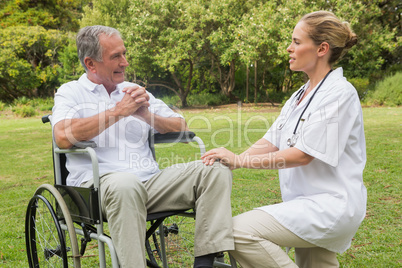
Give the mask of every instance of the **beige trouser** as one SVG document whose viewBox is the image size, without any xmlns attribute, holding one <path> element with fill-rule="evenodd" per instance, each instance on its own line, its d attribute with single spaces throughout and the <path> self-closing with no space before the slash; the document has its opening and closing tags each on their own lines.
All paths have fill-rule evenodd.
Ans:
<svg viewBox="0 0 402 268">
<path fill-rule="evenodd" d="M 336 257 L 336 253 L 318 247 L 303 240 L 281 225 L 279 222 L 266 212 L 259 210 L 253 210 L 237 216 L 233 218 L 234 233 L 235 241 L 235 250 L 230 252 L 233 257 L 238 261 L 243 268 L 258 268 L 279 267 L 283 268 L 287 267 L 314 268 L 319 268 L 340 267 Z M 294 247 L 296 255 L 296 264 L 291 260 L 287 254 L 281 247 Z"/>
<path fill-rule="evenodd" d="M 101 176 L 101 187 L 102 210 L 108 222 L 110 234 L 118 256 L 121 267 L 146 267 L 144 242 L 146 229 L 146 213 L 151 213 L 170 210 L 178 210 L 195 208 L 197 216 L 195 225 L 194 252 L 196 256 L 235 249 L 232 231 L 232 220 L 230 199 L 232 180 L 232 172 L 220 163 L 216 163 L 212 166 L 206 166 L 200 161 L 183 164 L 178 164 L 163 170 L 143 184 L 135 175 L 128 173 L 109 173 Z M 90 181 L 81 185 L 87 187 L 94 183 Z"/>
</svg>

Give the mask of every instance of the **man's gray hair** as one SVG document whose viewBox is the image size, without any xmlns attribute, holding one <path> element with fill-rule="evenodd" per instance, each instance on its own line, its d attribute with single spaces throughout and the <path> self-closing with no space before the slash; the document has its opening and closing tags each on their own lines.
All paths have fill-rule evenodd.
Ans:
<svg viewBox="0 0 402 268">
<path fill-rule="evenodd" d="M 102 48 L 100 44 L 99 37 L 102 34 L 109 36 L 117 35 L 121 37 L 120 32 L 116 29 L 111 27 L 99 25 L 93 26 L 88 26 L 81 29 L 78 33 L 76 39 L 77 51 L 79 59 L 82 65 L 87 72 L 88 70 L 84 61 L 85 57 L 89 57 L 99 62 L 102 62 Z"/>
</svg>

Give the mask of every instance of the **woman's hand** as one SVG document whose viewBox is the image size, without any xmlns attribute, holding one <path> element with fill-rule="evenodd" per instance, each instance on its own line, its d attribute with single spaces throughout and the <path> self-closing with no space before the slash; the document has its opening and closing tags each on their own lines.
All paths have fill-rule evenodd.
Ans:
<svg viewBox="0 0 402 268">
<path fill-rule="evenodd" d="M 240 165 L 239 156 L 228 150 L 222 147 L 220 148 L 213 149 L 205 153 L 201 158 L 204 164 L 207 165 L 213 165 L 214 162 L 217 161 L 227 166 L 231 169 L 235 169 L 240 167 Z"/>
</svg>

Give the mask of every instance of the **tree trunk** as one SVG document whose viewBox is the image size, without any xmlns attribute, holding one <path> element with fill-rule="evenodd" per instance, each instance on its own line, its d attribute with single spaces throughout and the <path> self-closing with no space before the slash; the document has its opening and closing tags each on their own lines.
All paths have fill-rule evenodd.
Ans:
<svg viewBox="0 0 402 268">
<path fill-rule="evenodd" d="M 191 89 L 191 85 L 193 73 L 193 64 L 191 60 L 187 59 L 186 60 L 182 60 L 189 63 L 189 72 L 188 74 L 186 87 L 184 88 L 179 78 L 174 71 L 173 73 L 172 71 L 172 77 L 179 89 L 178 95 L 181 101 L 182 107 L 186 107 L 188 106 L 187 101 L 186 99 Z"/>
<path fill-rule="evenodd" d="M 247 66 L 246 71 L 246 101 L 249 102 L 249 64 L 245 65 Z"/>
<path fill-rule="evenodd" d="M 231 97 L 231 93 L 233 90 L 235 86 L 235 60 L 233 59 L 230 64 L 228 72 L 225 67 L 220 65 L 218 66 L 219 74 L 219 78 L 218 80 L 223 94 L 228 97 Z"/>
<path fill-rule="evenodd" d="M 229 64 L 229 70 L 224 66 L 221 65 L 218 58 L 208 46 L 207 49 L 211 56 L 211 66 L 210 73 L 218 82 L 221 88 L 221 92 L 227 97 L 231 97 L 231 93 L 233 90 L 235 86 L 235 63 L 237 62 L 233 58 Z M 217 70 L 219 75 L 213 70 Z"/>
<path fill-rule="evenodd" d="M 255 75 L 254 79 L 255 77 L 254 85 L 255 83 L 254 98 L 254 103 L 257 103 L 257 87 L 258 89 L 257 84 L 257 61 L 255 61 L 255 72 L 254 77 Z"/>
</svg>

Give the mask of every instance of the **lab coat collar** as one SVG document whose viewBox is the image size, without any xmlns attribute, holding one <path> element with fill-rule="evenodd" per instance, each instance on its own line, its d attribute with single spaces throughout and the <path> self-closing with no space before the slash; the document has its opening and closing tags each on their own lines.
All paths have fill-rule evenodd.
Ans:
<svg viewBox="0 0 402 268">
<path fill-rule="evenodd" d="M 326 85 L 330 85 L 331 84 L 335 81 L 339 79 L 343 78 L 343 69 L 344 68 L 340 67 L 331 72 L 328 76 L 325 82 L 324 83 L 325 85 L 323 85 L 323 86 L 318 90 L 322 92 L 328 90 L 329 90 L 329 88 L 328 86 L 324 86 Z"/>
</svg>

